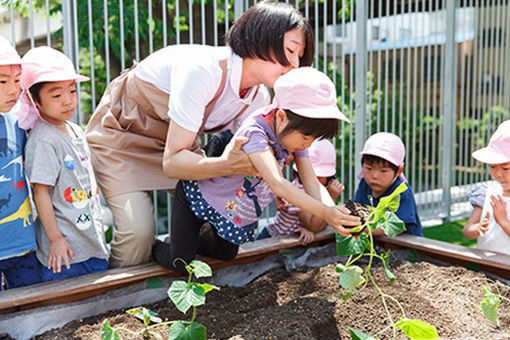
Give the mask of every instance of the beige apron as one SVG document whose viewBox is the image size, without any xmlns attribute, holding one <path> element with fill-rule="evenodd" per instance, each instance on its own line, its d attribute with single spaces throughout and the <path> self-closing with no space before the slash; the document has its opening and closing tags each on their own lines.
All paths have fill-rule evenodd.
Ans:
<svg viewBox="0 0 510 340">
<path fill-rule="evenodd" d="M 170 120 L 168 113 L 169 94 L 165 93 L 152 84 L 136 77 L 134 70 L 136 63 L 128 70 L 123 71 L 107 88 L 86 129 L 86 136 L 91 152 L 91 159 L 97 180 L 105 197 L 110 197 L 129 192 L 155 190 L 166 190 L 174 188 L 178 180 L 169 178 L 164 174 L 162 164 L 164 151 Z M 204 111 L 204 116 L 199 133 L 211 133 L 222 130 L 229 123 L 207 131 L 203 130 L 208 117 L 225 86 L 226 70 L 226 59 L 219 62 L 222 70 L 222 79 L 217 92 Z M 198 135 L 193 146 L 193 151 L 201 153 Z M 246 104 L 232 120 L 240 116 L 250 104 Z M 254 98 L 258 91 L 257 87 Z"/>
</svg>

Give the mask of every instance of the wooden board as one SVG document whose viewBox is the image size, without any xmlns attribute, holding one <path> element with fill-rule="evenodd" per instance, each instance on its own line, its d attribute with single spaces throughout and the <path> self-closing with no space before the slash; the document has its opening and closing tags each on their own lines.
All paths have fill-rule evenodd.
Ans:
<svg viewBox="0 0 510 340">
<path fill-rule="evenodd" d="M 182 275 L 169 270 L 154 263 L 150 263 L 130 267 L 111 269 L 106 271 L 53 282 L 39 284 L 5 291 L 0 293 L 0 313 L 7 313 L 39 307 L 76 301 L 98 295 L 110 290 L 129 285 L 152 277 L 163 276 L 177 277 Z M 226 262 L 210 258 L 204 259 L 214 269 L 232 265 L 257 261 L 281 250 L 301 246 L 297 238 L 293 237 L 285 238 L 270 238 L 244 244 L 240 248 L 238 256 L 232 261 Z M 312 245 L 319 245 L 334 239 L 334 233 L 332 229 L 327 229 L 315 235 L 315 239 Z"/>
<path fill-rule="evenodd" d="M 7 313 L 44 306 L 77 301 L 101 294 L 107 291 L 139 282 L 152 277 L 165 276 L 176 277 L 181 275 L 164 268 L 154 263 L 150 263 L 130 267 L 112 269 L 99 273 L 91 274 L 74 278 L 9 290 L 0 293 L 0 313 Z M 505 278 L 510 278 L 510 256 L 490 252 L 410 235 L 400 235 L 393 238 L 382 236 L 376 238 L 376 242 L 384 245 L 389 248 L 404 248 L 415 249 L 450 263 L 461 264 L 477 264 L 480 270 L 491 272 Z M 297 238 L 292 237 L 284 238 L 270 238 L 244 244 L 240 248 L 238 256 L 233 261 L 225 262 L 214 259 L 203 259 L 214 269 L 238 264 L 258 261 L 283 249 L 301 247 Z M 335 233 L 329 228 L 315 235 L 315 239 L 311 246 L 315 246 L 334 241 Z"/>
</svg>

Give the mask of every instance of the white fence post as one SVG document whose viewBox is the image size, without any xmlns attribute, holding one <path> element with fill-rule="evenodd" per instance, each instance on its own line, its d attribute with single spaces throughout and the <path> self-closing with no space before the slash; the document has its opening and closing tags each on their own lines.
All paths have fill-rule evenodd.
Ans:
<svg viewBox="0 0 510 340">
<path fill-rule="evenodd" d="M 363 1 L 356 1 L 356 36 L 355 71 L 355 100 L 356 98 L 355 108 L 355 175 L 361 172 L 361 165 L 359 153 L 361 152 L 366 136 L 366 98 L 367 64 L 367 29 L 366 31 L 368 17 L 367 16 L 367 2 Z"/>
<path fill-rule="evenodd" d="M 452 202 L 450 189 L 453 182 L 452 176 L 454 173 L 453 168 L 454 164 L 453 159 L 455 146 L 456 116 L 456 85 L 457 65 L 456 61 L 457 55 L 457 47 L 455 39 L 456 15 L 457 0 L 451 0 L 446 2 L 446 19 L 447 17 L 445 56 L 443 74 L 442 112 L 443 119 L 442 128 L 442 143 L 441 168 L 442 201 L 441 210 L 442 217 L 446 219 L 450 218 L 450 211 Z"/>
</svg>

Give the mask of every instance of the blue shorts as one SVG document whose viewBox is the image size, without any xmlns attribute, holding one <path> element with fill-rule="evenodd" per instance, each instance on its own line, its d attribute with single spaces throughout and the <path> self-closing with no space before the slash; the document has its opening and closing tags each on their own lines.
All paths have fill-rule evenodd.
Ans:
<svg viewBox="0 0 510 340">
<path fill-rule="evenodd" d="M 6 280 L 7 289 L 26 286 L 42 282 L 41 281 L 40 270 L 40 264 L 37 259 L 34 251 L 24 255 L 6 259 L 4 260 L 0 260 L 0 272 L 3 273 Z"/>
<path fill-rule="evenodd" d="M 51 281 L 60 280 L 73 277 L 98 272 L 108 269 L 108 265 L 107 260 L 103 259 L 95 258 L 90 258 L 87 260 L 82 262 L 71 264 L 69 269 L 62 265 L 60 273 L 53 273 L 53 269 L 49 269 L 41 264 L 41 274 L 42 282 L 47 282 Z"/>
</svg>

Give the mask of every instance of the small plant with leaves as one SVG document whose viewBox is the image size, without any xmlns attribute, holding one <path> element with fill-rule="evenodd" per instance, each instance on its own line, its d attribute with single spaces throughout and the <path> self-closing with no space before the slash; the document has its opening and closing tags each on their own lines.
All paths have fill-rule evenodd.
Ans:
<svg viewBox="0 0 510 340">
<path fill-rule="evenodd" d="M 119 330 L 130 334 L 130 338 L 135 337 L 162 339 L 158 333 L 154 332 L 154 328 L 169 325 L 168 340 L 206 340 L 206 327 L 196 322 L 197 307 L 205 304 L 205 295 L 214 289 L 219 290 L 218 287 L 205 283 L 192 282 L 192 277 L 200 278 L 212 276 L 212 269 L 205 263 L 194 259 L 192 262 L 185 267 L 189 274 L 187 281 L 174 281 L 168 291 L 168 296 L 173 303 L 182 313 L 186 314 L 189 309 L 193 307 L 192 317 L 190 321 L 177 320 L 159 323 L 151 325 L 150 315 L 148 310 L 143 307 L 143 316 L 144 326 L 141 330 L 135 331 L 120 327 L 114 329 L 106 318 L 102 325 L 102 340 L 121 340 Z"/>
<path fill-rule="evenodd" d="M 389 325 L 374 335 L 370 335 L 358 330 L 348 327 L 352 340 L 374 340 L 381 334 L 392 328 L 394 340 L 399 329 L 408 337 L 412 339 L 438 339 L 437 329 L 422 320 L 408 319 L 402 306 L 395 298 L 383 292 L 377 284 L 371 272 L 372 265 L 375 259 L 381 260 L 387 278 L 392 285 L 396 278 L 390 270 L 389 261 L 390 251 L 384 254 L 377 254 L 374 248 L 374 241 L 372 232 L 378 228 L 382 229 L 387 236 L 393 237 L 405 231 L 405 226 L 395 213 L 400 205 L 400 194 L 407 189 L 407 185 L 403 182 L 389 195 L 380 199 L 379 203 L 375 208 L 366 206 L 362 209 L 358 206 L 354 206 L 355 209 L 349 208 L 355 215 L 362 215 L 362 225 L 351 229 L 352 236 L 344 237 L 337 234 L 337 256 L 350 256 L 345 264 L 337 264 L 336 270 L 339 274 L 340 286 L 347 290 L 345 294 L 340 294 L 339 298 L 346 300 L 354 294 L 366 288 L 369 282 L 373 285 L 381 297 L 385 312 L 389 321 Z M 398 321 L 394 321 L 394 317 L 390 312 L 388 306 L 390 300 L 399 307 L 401 315 Z M 363 257 L 368 257 L 368 264 L 365 270 L 353 263 Z M 365 228 L 367 232 L 361 233 Z"/>
<path fill-rule="evenodd" d="M 500 305 L 502 301 L 510 302 L 510 299 L 504 296 L 502 296 L 496 284 L 493 285 L 496 289 L 496 293 L 492 291 L 489 286 L 482 286 L 482 290 L 484 295 L 484 298 L 480 304 L 480 310 L 483 315 L 489 320 L 499 327 L 500 325 L 498 311 Z"/>
</svg>

